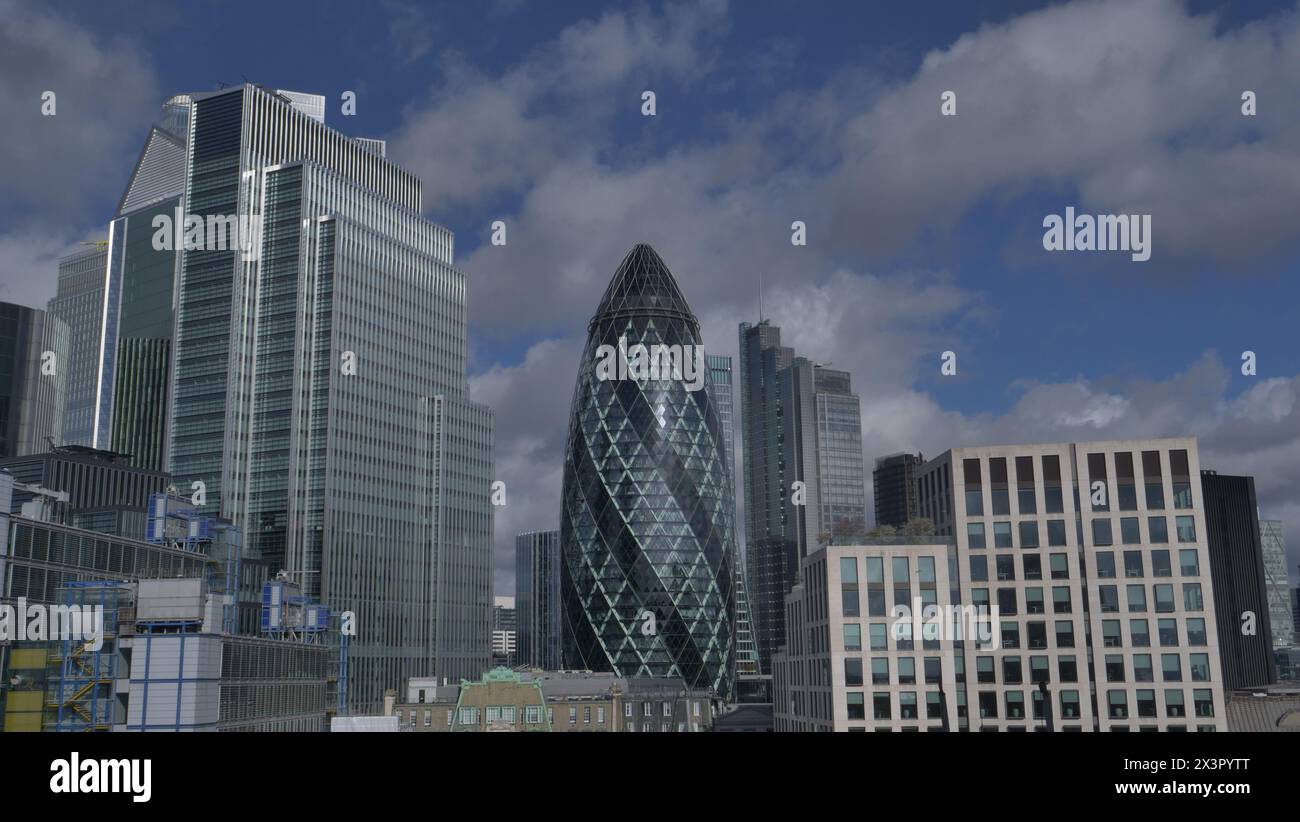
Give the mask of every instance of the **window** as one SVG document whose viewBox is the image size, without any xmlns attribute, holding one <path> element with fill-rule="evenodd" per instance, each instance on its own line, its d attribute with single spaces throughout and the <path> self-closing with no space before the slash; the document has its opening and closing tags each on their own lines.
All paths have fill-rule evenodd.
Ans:
<svg viewBox="0 0 1300 822">
<path fill-rule="evenodd" d="M 1058 658 L 1058 673 L 1061 681 L 1071 683 L 1078 681 L 1077 663 L 1076 658 L 1072 655 L 1063 655 Z"/>
<path fill-rule="evenodd" d="M 1117 586 L 1113 585 L 1103 585 L 1098 587 L 1100 608 L 1103 613 L 1111 613 L 1119 611 L 1119 602 L 1117 590 Z"/>
<path fill-rule="evenodd" d="M 1005 458 L 990 458 L 989 462 L 990 468 L 992 511 L 993 516 L 1004 516 L 1010 514 L 1007 468 L 1007 462 Z"/>
<path fill-rule="evenodd" d="M 1135 551 L 1125 551 L 1124 556 L 1125 576 L 1129 578 L 1140 577 L 1144 575 L 1142 552 L 1134 550 Z"/>
<path fill-rule="evenodd" d="M 1127 601 L 1128 611 L 1138 613 L 1147 611 L 1146 602 L 1146 595 L 1145 586 L 1140 584 L 1131 584 L 1127 586 Z"/>
<path fill-rule="evenodd" d="M 925 682 L 928 684 L 940 684 L 942 680 L 942 672 L 941 659 L 937 657 L 926 657 L 923 662 Z"/>
<path fill-rule="evenodd" d="M 1023 514 L 1031 514 L 1036 513 L 1036 501 L 1034 489 L 1034 481 L 1033 458 L 1029 456 L 1017 456 L 1015 460 L 1018 506 L 1018 513 Z"/>
<path fill-rule="evenodd" d="M 1156 544 L 1169 543 L 1167 520 L 1165 516 L 1152 516 L 1148 518 L 1148 527 L 1150 542 Z"/>
<path fill-rule="evenodd" d="M 1063 547 L 1067 545 L 1066 537 L 1065 520 L 1049 520 L 1047 523 L 1048 543 L 1050 547 Z"/>
<path fill-rule="evenodd" d="M 1014 615 L 1018 613 L 1017 606 L 1016 588 L 999 588 L 997 592 L 998 594 L 998 606 L 1002 615 Z"/>
<path fill-rule="evenodd" d="M 917 696 L 916 692 L 902 692 L 899 694 L 900 700 L 900 718 L 905 720 L 918 718 L 918 711 Z"/>
<path fill-rule="evenodd" d="M 997 718 L 998 714 L 997 699 L 997 694 L 994 692 L 981 692 L 978 694 L 979 718 Z"/>
<path fill-rule="evenodd" d="M 1140 544 L 1141 540 L 1139 521 L 1137 517 L 1126 517 L 1120 519 L 1121 529 L 1121 542 L 1126 545 Z"/>
<path fill-rule="evenodd" d="M 1024 696 L 1022 691 L 1008 691 L 1005 696 L 1006 719 L 1022 719 L 1025 717 L 1024 706 Z"/>
<path fill-rule="evenodd" d="M 976 658 L 977 683 L 991 684 L 996 682 L 996 677 L 994 664 L 994 658 L 990 656 L 980 656 Z"/>
<path fill-rule="evenodd" d="M 1040 587 L 1025 588 L 1026 606 L 1026 613 L 1031 614 L 1043 614 L 1045 609 L 1043 589 Z"/>
<path fill-rule="evenodd" d="M 998 555 L 996 558 L 997 573 L 999 581 L 1013 581 L 1016 579 L 1015 568 L 1015 559 L 1014 555 Z"/>
<path fill-rule="evenodd" d="M 845 651 L 858 651 L 862 650 L 861 637 L 861 628 L 860 624 L 854 623 L 846 623 L 843 627 L 843 631 L 844 647 Z M 872 626 L 874 638 L 874 630 L 876 626 Z"/>
<path fill-rule="evenodd" d="M 535 705 L 525 706 L 525 724 L 537 724 L 541 722 L 541 706 Z"/>
<path fill-rule="evenodd" d="M 1092 530 L 1093 544 L 1097 546 L 1108 546 L 1113 544 L 1112 527 L 1111 520 L 1107 518 L 1098 518 L 1092 520 Z"/>
<path fill-rule="evenodd" d="M 915 659 L 911 657 L 902 657 L 897 660 L 898 664 L 898 680 L 899 684 L 915 684 L 916 680 L 915 663 Z"/>
<path fill-rule="evenodd" d="M 1180 718 L 1185 716 L 1185 708 L 1184 695 L 1181 689 L 1165 690 L 1166 714 L 1168 718 Z"/>
<path fill-rule="evenodd" d="M 1021 658 L 1013 656 L 1003 657 L 1003 684 L 1021 684 L 1023 681 L 1023 671 Z"/>
<path fill-rule="evenodd" d="M 1179 645 L 1178 637 L 1177 620 L 1169 618 L 1163 618 L 1158 621 L 1158 630 L 1160 645 L 1163 647 L 1170 647 Z"/>
<path fill-rule="evenodd" d="M 1074 634 L 1073 623 L 1068 620 L 1060 620 L 1055 622 L 1056 638 L 1056 645 L 1060 648 L 1070 648 L 1074 647 Z"/>
<path fill-rule="evenodd" d="M 1201 585 L 1198 583 L 1183 583 L 1184 609 L 1188 611 L 1200 611 L 1204 609 Z"/>
<path fill-rule="evenodd" d="M 1197 549 L 1179 549 L 1180 567 L 1180 573 L 1184 576 L 1199 576 L 1199 567 L 1198 554 Z"/>
<path fill-rule="evenodd" d="M 860 616 L 860 602 L 858 592 L 857 563 L 855 557 L 840 557 L 841 594 L 842 598 L 842 614 L 846 617 L 855 617 Z"/>
<path fill-rule="evenodd" d="M 868 616 L 875 617 L 883 617 L 887 615 L 887 610 L 884 586 L 884 574 L 883 557 L 869 557 L 865 559 L 867 588 Z"/>
<path fill-rule="evenodd" d="M 1036 684 L 1042 682 L 1050 682 L 1049 658 L 1045 656 L 1030 656 L 1030 677 L 1032 682 Z"/>
<path fill-rule="evenodd" d="M 478 725 L 478 708 L 466 707 L 468 708 L 460 708 L 458 716 L 458 724 L 463 725 Z"/>
<path fill-rule="evenodd" d="M 1016 648 L 1020 647 L 1019 632 L 1019 626 L 1017 622 L 1013 621 L 1002 621 L 1000 626 L 1001 636 L 1001 643 L 1004 648 Z"/>
<path fill-rule="evenodd" d="M 943 719 L 942 700 L 942 695 L 938 692 L 926 692 L 926 719 Z"/>
<path fill-rule="evenodd" d="M 1103 638 L 1103 647 L 1122 647 L 1123 645 L 1121 634 L 1120 620 L 1102 620 Z"/>
<path fill-rule="evenodd" d="M 1127 694 L 1124 690 L 1107 690 L 1107 700 L 1109 711 L 1109 718 L 1114 719 L 1128 719 Z"/>
<path fill-rule="evenodd" d="M 1193 516 L 1176 516 L 1176 529 L 1179 543 L 1188 543 L 1196 541 L 1195 523 Z"/>
<path fill-rule="evenodd" d="M 1154 594 L 1156 606 L 1156 611 L 1160 613 L 1166 613 L 1175 611 L 1174 590 L 1173 585 L 1169 584 L 1158 584 L 1154 586 Z"/>
<path fill-rule="evenodd" d="M 847 700 L 847 720 L 865 720 L 865 709 L 864 694 L 860 692 L 849 692 L 846 694 Z"/>
<path fill-rule="evenodd" d="M 1197 717 L 1208 718 L 1214 716 L 1214 707 L 1213 703 L 1212 690 L 1208 689 L 1194 689 L 1193 693 L 1195 714 Z"/>
<path fill-rule="evenodd" d="M 1167 653 L 1161 655 L 1162 667 L 1162 680 L 1168 682 L 1177 682 L 1182 681 L 1181 659 L 1178 653 Z"/>
<path fill-rule="evenodd" d="M 1206 682 L 1211 680 L 1208 654 L 1202 653 L 1193 653 L 1189 655 L 1189 661 L 1190 677 L 1192 681 Z"/>
<path fill-rule="evenodd" d="M 672 703 L 666 701 L 662 703 L 661 708 L 663 717 L 673 717 Z"/>
<path fill-rule="evenodd" d="M 1164 508 L 1164 501 L 1160 455 L 1158 451 L 1144 451 L 1142 455 L 1142 461 L 1146 492 L 1146 507 L 1151 510 L 1160 510 Z"/>
<path fill-rule="evenodd" d="M 584 718 L 583 720 L 584 724 L 591 724 L 592 714 L 591 710 L 591 706 L 584 706 Z"/>
<path fill-rule="evenodd" d="M 1013 548 L 1011 522 L 995 522 L 994 526 L 995 548 Z"/>
<path fill-rule="evenodd" d="M 1027 646 L 1031 649 L 1042 649 L 1047 647 L 1047 642 L 1046 623 L 1039 621 L 1032 621 L 1027 624 L 1027 635 L 1028 641 Z"/>
<path fill-rule="evenodd" d="M 569 711 L 569 724 L 576 724 L 577 720 L 577 706 L 570 706 Z"/>
<path fill-rule="evenodd" d="M 1114 578 L 1116 575 L 1116 569 L 1114 556 L 1113 552 L 1107 551 L 1101 551 L 1096 553 L 1097 575 L 1100 578 Z"/>
<path fill-rule="evenodd" d="M 1077 690 L 1062 690 L 1060 693 L 1060 703 L 1061 717 L 1064 719 L 1072 719 L 1080 717 L 1079 703 L 1079 694 Z"/>
<path fill-rule="evenodd" d="M 889 692 L 883 693 L 877 692 L 873 694 L 873 718 L 877 720 L 887 720 L 891 719 L 891 704 Z"/>
<path fill-rule="evenodd" d="M 982 549 L 986 548 L 985 524 L 981 522 L 971 522 L 967 524 L 967 531 L 968 547 L 971 549 Z"/>
<path fill-rule="evenodd" d="M 1039 547 L 1039 536 L 1038 523 L 1035 521 L 1021 521 L 1019 524 L 1019 532 L 1021 548 L 1035 548 Z"/>
<path fill-rule="evenodd" d="M 1070 588 L 1067 586 L 1055 586 L 1052 588 L 1053 598 L 1053 612 L 1059 614 L 1070 613 L 1072 609 Z"/>
<path fill-rule="evenodd" d="M 1069 579 L 1068 558 L 1066 554 L 1051 554 L 1049 560 L 1052 579 Z"/>
<path fill-rule="evenodd" d="M 845 685 L 851 687 L 863 685 L 863 664 L 861 658 L 851 657 L 846 657 L 844 661 L 845 667 Z"/>
<path fill-rule="evenodd" d="M 423 723 L 425 727 L 432 727 L 432 710 L 426 709 L 423 714 Z"/>
<path fill-rule="evenodd" d="M 1130 629 L 1131 645 L 1135 647 L 1149 647 L 1150 643 L 1149 624 L 1147 619 L 1130 619 Z"/>
<path fill-rule="evenodd" d="M 1151 654 L 1135 654 L 1133 658 L 1134 672 L 1134 680 L 1137 682 L 1154 682 L 1154 676 L 1152 658 Z"/>
<path fill-rule="evenodd" d="M 1104 659 L 1105 661 L 1105 673 L 1107 682 L 1125 682 L 1125 673 L 1124 658 L 1122 654 L 1107 654 Z"/>
<path fill-rule="evenodd" d="M 1204 618 L 1188 618 L 1186 621 L 1188 644 L 1192 646 L 1203 646 L 1207 645 L 1205 622 Z"/>
<path fill-rule="evenodd" d="M 1155 695 L 1155 691 L 1150 689 L 1141 689 L 1136 692 L 1137 717 L 1142 718 L 1155 718 L 1157 715 L 1157 709 Z"/>
<path fill-rule="evenodd" d="M 983 515 L 982 476 L 980 462 L 978 458 L 963 459 L 964 484 L 966 488 L 965 496 L 966 515 L 971 516 Z"/>
<path fill-rule="evenodd" d="M 1153 571 L 1153 575 L 1157 577 L 1168 577 L 1172 576 L 1172 568 L 1170 562 L 1170 552 L 1167 550 L 1155 550 L 1151 552 L 1151 556 Z"/>
<path fill-rule="evenodd" d="M 625 717 L 630 718 L 633 716 L 633 704 L 630 702 L 624 704 L 624 713 Z"/>
<path fill-rule="evenodd" d="M 872 659 L 872 684 L 886 685 L 890 684 L 889 662 L 888 658 L 883 658 L 877 657 Z"/>
<path fill-rule="evenodd" d="M 1024 579 L 1029 580 L 1042 580 L 1041 556 L 1035 553 L 1023 555 L 1022 560 Z"/>
</svg>

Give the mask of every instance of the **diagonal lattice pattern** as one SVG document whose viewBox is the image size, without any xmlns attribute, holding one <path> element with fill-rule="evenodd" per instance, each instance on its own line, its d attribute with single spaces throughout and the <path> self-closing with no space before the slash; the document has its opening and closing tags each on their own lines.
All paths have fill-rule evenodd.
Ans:
<svg viewBox="0 0 1300 822">
<path fill-rule="evenodd" d="M 596 367 L 600 345 L 681 345 L 688 352 L 701 345 L 698 325 L 668 268 L 650 246 L 634 246 L 617 270 L 591 322 L 575 389 L 567 442 L 561 518 L 562 590 L 566 665 L 629 675 L 682 677 L 690 687 L 713 688 L 722 697 L 729 697 L 734 677 L 735 555 L 733 488 L 727 466 L 720 419 L 706 368 L 703 388 L 691 392 L 686 379 L 602 379 Z M 655 634 L 645 635 L 638 617 L 646 611 L 655 615 Z"/>
</svg>

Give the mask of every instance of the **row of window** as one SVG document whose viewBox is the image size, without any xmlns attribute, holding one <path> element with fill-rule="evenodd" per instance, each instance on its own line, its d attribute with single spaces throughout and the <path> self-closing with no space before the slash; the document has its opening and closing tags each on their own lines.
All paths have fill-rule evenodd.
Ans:
<svg viewBox="0 0 1300 822">
<path fill-rule="evenodd" d="M 991 523 L 994 548 L 1015 548 L 1014 532 L 1018 532 L 1018 546 L 1024 549 L 1043 547 L 1039 522 L 1034 519 L 1017 522 L 1015 530 L 1011 521 L 995 521 Z M 1112 518 L 1100 517 L 1091 520 L 1092 544 L 1096 546 L 1107 546 L 1115 544 L 1114 524 Z M 1119 522 L 1120 544 L 1136 545 L 1144 543 L 1139 517 L 1120 517 Z M 1164 544 L 1170 542 L 1167 517 L 1162 515 L 1147 516 L 1147 543 Z M 988 547 L 989 524 L 981 521 L 967 522 L 967 542 L 970 549 L 983 549 Z M 1196 541 L 1195 517 L 1191 515 L 1175 516 L 1175 535 L 1178 543 L 1192 543 Z M 1054 519 L 1046 522 L 1047 547 L 1065 547 L 1067 543 L 1066 520 Z"/>
<path fill-rule="evenodd" d="M 1001 701 L 997 692 L 980 691 L 977 695 L 977 707 L 979 719 L 1026 720 L 1026 706 L 1025 691 L 1003 691 Z M 1164 689 L 1164 717 L 1172 719 L 1187 717 L 1185 693 L 1182 689 Z M 1135 695 L 1136 716 L 1140 718 L 1159 718 L 1156 689 L 1138 689 Z M 914 690 L 897 693 L 897 715 L 900 720 L 921 719 L 919 696 Z M 1063 720 L 1080 718 L 1080 692 L 1076 690 L 1061 690 L 1058 697 L 1058 718 Z M 887 721 L 894 719 L 894 695 L 888 692 L 872 692 L 872 720 Z M 1124 690 L 1108 690 L 1106 703 L 1109 719 L 1129 719 L 1128 692 Z M 1192 689 L 1194 715 L 1199 718 L 1213 718 L 1215 714 L 1212 689 Z M 866 693 L 846 692 L 846 711 L 848 721 L 866 720 Z M 925 720 L 942 720 L 944 713 L 944 697 L 939 691 L 924 693 Z M 1041 692 L 1031 691 L 1030 696 L 1032 719 L 1047 720 L 1047 704 Z M 963 692 L 958 692 L 957 712 L 959 719 L 968 717 Z"/>
<path fill-rule="evenodd" d="M 998 638 L 1002 648 L 1021 648 L 1021 628 L 1025 629 L 1025 648 L 1048 649 L 1048 626 L 1046 621 L 1030 621 L 1023 625 L 1014 621 L 1000 621 Z M 892 633 L 893 650 L 909 651 L 915 648 L 911 623 L 900 622 L 891 626 L 885 623 L 868 623 L 868 651 L 889 651 Z M 1205 618 L 1188 616 L 1185 620 L 1188 647 L 1204 647 L 1208 645 Z M 1151 647 L 1149 619 L 1132 617 L 1129 621 L 1131 648 Z M 1159 644 L 1164 647 L 1180 647 L 1177 618 L 1158 618 L 1157 623 Z M 1056 648 L 1076 648 L 1075 626 L 1073 620 L 1054 620 L 1053 625 Z M 1121 620 L 1105 618 L 1102 622 L 1102 647 L 1123 647 Z M 977 648 L 989 646 L 993 638 L 991 625 L 985 619 L 974 626 L 953 625 L 960 630 L 968 631 Z M 843 628 L 843 651 L 854 652 L 863 650 L 862 626 L 858 623 L 844 623 Z M 922 648 L 933 651 L 939 648 L 940 625 L 929 622 L 922 625 Z M 1041 589 L 1034 588 L 1025 592 L 1036 592 L 1039 598 L 1030 602 L 1032 607 L 1041 607 Z M 1002 589 L 1010 594 L 1014 597 L 1015 589 Z M 1064 607 L 1069 608 L 1067 595 L 1063 600 Z M 1014 602 L 1007 602 L 1012 608 L 1010 612 L 1015 613 Z"/>
</svg>

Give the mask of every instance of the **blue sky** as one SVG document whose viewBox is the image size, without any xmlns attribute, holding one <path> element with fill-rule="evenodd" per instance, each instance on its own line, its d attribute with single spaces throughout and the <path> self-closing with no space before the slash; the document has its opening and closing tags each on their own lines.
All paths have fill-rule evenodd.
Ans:
<svg viewBox="0 0 1300 822">
<path fill-rule="evenodd" d="M 652 241 L 677 276 L 715 351 L 734 354 L 737 322 L 754 319 L 758 274 L 764 276 L 770 315 L 802 353 L 852 371 L 863 401 L 866 454 L 1030 440 L 1197 434 L 1204 466 L 1257 476 L 1264 516 L 1285 519 L 1295 562 L 1300 561 L 1299 234 L 1293 216 L 1300 197 L 1300 23 L 1293 3 L 963 3 L 715 2 L 695 4 L 491 3 L 66 3 L 47 10 L 0 0 L 4 109 L 34 112 L 41 88 L 60 88 L 59 128 L 22 114 L 0 129 L 0 147 L 19 159 L 0 196 L 0 298 L 37 305 L 53 292 L 56 256 L 103 230 L 156 106 L 170 94 L 245 80 L 328 96 L 327 122 L 351 135 L 388 138 L 390 157 L 422 175 L 427 216 L 456 231 L 458 260 L 470 278 L 473 393 L 499 409 L 498 472 L 513 491 L 498 525 L 498 581 L 508 583 L 512 534 L 558 524 L 559 454 L 582 330 L 620 256 L 637 241 Z M 1092 213 L 1151 213 L 1153 259 L 1137 264 L 1122 254 L 1050 254 L 1041 247 L 1043 217 L 1072 205 Z M 484 245 L 492 219 L 506 220 L 511 238 L 505 250 Z M 789 222 L 808 222 L 809 247 L 790 247 Z M 939 376 L 939 352 L 958 352 L 958 376 Z M 940 117 L 938 93 L 957 91 L 958 116 Z M 338 116 L 341 91 L 357 92 L 357 117 Z M 1240 115 L 1241 90 L 1258 92 L 1258 116 Z M 658 115 L 640 116 L 641 90 L 656 91 Z M 1257 352 L 1258 376 L 1239 374 L 1241 351 Z"/>
</svg>

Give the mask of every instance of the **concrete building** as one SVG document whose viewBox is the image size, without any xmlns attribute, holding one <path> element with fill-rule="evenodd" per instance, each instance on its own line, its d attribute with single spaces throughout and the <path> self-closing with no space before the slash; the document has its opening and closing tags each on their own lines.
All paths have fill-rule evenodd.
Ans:
<svg viewBox="0 0 1300 822">
<path fill-rule="evenodd" d="M 917 516 L 917 495 L 916 473 L 925 462 L 922 454 L 898 453 L 876 459 L 873 474 L 873 491 L 876 526 L 887 525 L 900 529 Z"/>
<path fill-rule="evenodd" d="M 554 670 L 562 667 L 560 582 L 562 561 L 558 530 L 529 532 L 517 535 L 515 577 L 516 589 L 517 663 L 537 668 Z"/>
<path fill-rule="evenodd" d="M 47 449 L 51 441 L 58 443 L 63 437 L 63 420 L 67 381 L 68 329 L 62 321 L 44 311 L 0 301 L 0 459 L 35 453 Z"/>
<path fill-rule="evenodd" d="M 653 677 L 620 677 L 610 673 L 583 671 L 513 671 L 501 667 L 485 673 L 480 679 L 451 686 L 410 683 L 406 701 L 394 704 L 390 710 L 404 729 L 427 732 L 628 732 L 681 733 L 710 731 L 716 710 L 708 691 L 687 688 L 680 679 Z"/>
<path fill-rule="evenodd" d="M 492 643 L 491 654 L 494 667 L 514 668 L 517 657 L 517 615 L 514 597 L 495 597 L 493 606 Z"/>
<path fill-rule="evenodd" d="M 1260 542 L 1263 560 L 1266 593 L 1273 648 L 1293 647 L 1297 645 L 1297 636 L 1294 629 L 1295 617 L 1293 608 L 1282 520 L 1260 520 Z"/>
<path fill-rule="evenodd" d="M 862 546 L 831 546 L 804 561 L 802 581 L 788 599 L 787 618 L 795 624 L 774 676 L 776 730 L 1034 730 L 1224 730 L 1224 692 L 1196 441 L 1184 438 L 954 449 L 926 463 L 918 474 L 918 510 L 937 524 L 938 538 L 899 538 Z M 917 601 L 984 609 L 987 638 L 968 633 L 946 642 L 929 627 L 894 621 L 891 606 Z"/>
</svg>

